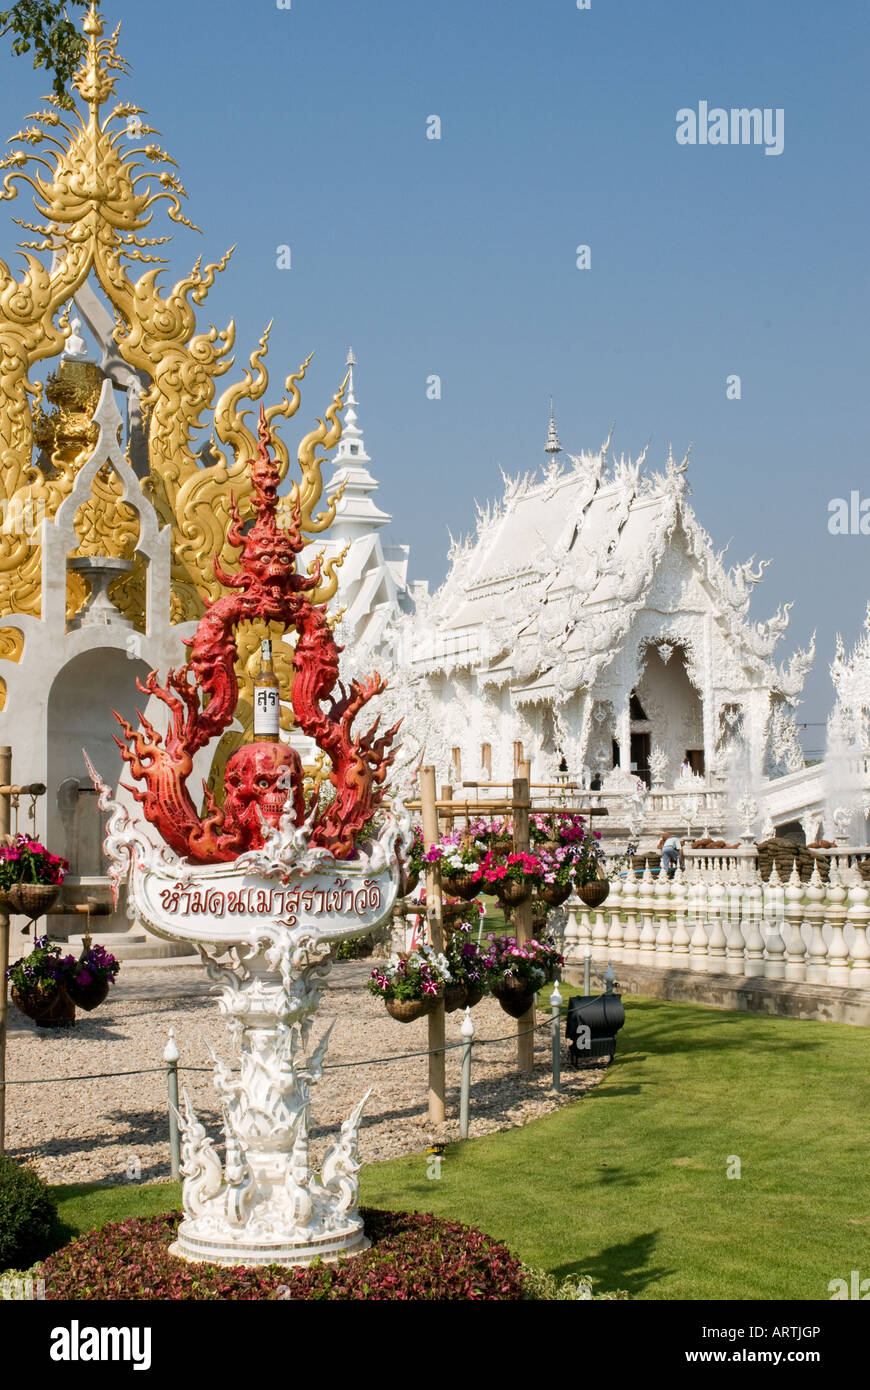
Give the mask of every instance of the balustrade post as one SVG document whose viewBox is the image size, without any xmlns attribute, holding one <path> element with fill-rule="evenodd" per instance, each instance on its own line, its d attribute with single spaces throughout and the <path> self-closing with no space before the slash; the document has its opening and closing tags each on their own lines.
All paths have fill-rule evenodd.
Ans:
<svg viewBox="0 0 870 1390">
<path fill-rule="evenodd" d="M 806 978 L 808 983 L 824 984 L 828 982 L 827 966 L 827 949 L 822 929 L 825 916 L 824 901 L 826 890 L 817 864 L 805 889 L 806 896 L 809 901 L 805 911 L 805 917 L 810 927 L 810 938 L 807 957 Z"/>
<path fill-rule="evenodd" d="M 720 973 L 724 971 L 727 945 L 722 919 L 726 889 L 718 870 L 714 870 L 712 881 L 709 886 L 708 899 L 711 925 L 708 935 L 708 971 L 712 973 Z"/>
<path fill-rule="evenodd" d="M 605 905 L 596 907 L 591 932 L 591 940 L 594 958 L 605 961 L 608 957 L 608 942 L 609 916 L 605 916 Z"/>
<path fill-rule="evenodd" d="M 673 932 L 671 924 L 671 905 L 673 880 L 669 878 L 665 870 L 661 867 L 655 887 L 656 916 L 658 924 L 655 940 L 655 965 L 665 968 L 672 964 L 673 946 Z"/>
<path fill-rule="evenodd" d="M 672 942 L 672 966 L 686 970 L 690 964 L 689 950 L 690 946 L 690 937 L 686 928 L 687 886 L 683 869 L 678 866 L 672 885 L 673 893 L 674 927 Z"/>
<path fill-rule="evenodd" d="M 849 904 L 847 918 L 852 927 L 854 935 L 851 949 L 852 965 L 849 982 L 853 988 L 870 989 L 870 944 L 868 940 L 867 929 L 870 922 L 870 907 L 868 907 L 868 885 L 860 876 L 849 888 Z"/>
<path fill-rule="evenodd" d="M 566 910 L 567 916 L 565 932 L 565 946 L 564 953 L 567 962 L 581 956 L 579 925 L 577 915 L 580 900 L 573 891 L 566 902 Z"/>
<path fill-rule="evenodd" d="M 743 921 L 742 925 L 745 944 L 744 973 L 748 978 L 763 977 L 765 973 L 764 955 L 765 943 L 761 928 L 761 922 L 759 918 L 753 915 Z"/>
<path fill-rule="evenodd" d="M 586 903 L 581 900 L 580 914 L 578 925 L 578 932 L 580 949 L 584 951 L 587 945 L 592 946 L 592 930 L 590 909 Z"/>
<path fill-rule="evenodd" d="M 846 902 L 847 890 L 840 871 L 836 869 L 830 869 L 827 897 L 827 918 L 831 932 L 831 940 L 828 948 L 827 981 L 830 985 L 850 986 L 849 955 L 844 934 L 847 912 Z"/>
<path fill-rule="evenodd" d="M 725 886 L 726 890 L 724 902 L 727 920 L 727 929 L 734 924 L 740 924 L 745 915 L 745 907 L 743 895 L 743 889 L 739 879 L 736 859 L 729 857 L 726 882 Z"/>
<path fill-rule="evenodd" d="M 762 972 L 765 978 L 773 980 L 782 980 L 786 978 L 785 954 L 786 946 L 780 927 L 782 919 L 778 918 L 764 919 L 763 927 L 764 947 L 765 955 Z"/>
<path fill-rule="evenodd" d="M 745 972 L 744 954 L 746 947 L 746 942 L 741 919 L 733 919 L 728 920 L 726 932 L 725 973 L 732 976 L 742 976 Z"/>
<path fill-rule="evenodd" d="M 694 881 L 690 889 L 690 921 L 694 921 L 690 942 L 690 968 L 697 973 L 707 973 L 709 969 L 709 945 L 707 929 L 708 896 L 706 880 L 701 876 L 700 868 L 696 868 Z"/>
<path fill-rule="evenodd" d="M 761 895 L 762 933 L 764 937 L 766 955 L 764 973 L 767 979 L 785 979 L 784 901 L 784 892 L 781 879 L 775 863 L 773 862 L 769 879 L 765 886 L 759 870 L 758 879 Z"/>
<path fill-rule="evenodd" d="M 806 978 L 806 949 L 802 932 L 804 888 L 799 876 L 795 860 L 791 873 L 784 890 L 784 905 L 786 953 L 785 980 L 793 982 L 803 982 Z"/>
<path fill-rule="evenodd" d="M 623 882 L 621 875 L 617 872 L 611 880 L 610 892 L 603 909 L 608 912 L 609 926 L 607 937 L 608 958 L 621 962 L 623 957 L 624 926 L 621 918 L 622 904 Z"/>
<path fill-rule="evenodd" d="M 638 959 L 639 933 L 637 922 L 637 908 L 638 902 L 636 877 L 633 869 L 629 867 L 626 877 L 623 895 L 626 922 L 624 931 L 622 955 L 624 963 L 636 963 Z"/>
<path fill-rule="evenodd" d="M 639 951 L 638 960 L 640 964 L 650 965 L 654 964 L 654 957 L 656 933 L 653 924 L 654 908 L 653 899 L 655 888 L 648 860 L 646 859 L 644 873 L 641 879 L 639 891 L 640 901 L 640 910 L 643 924 L 639 940 Z"/>
</svg>

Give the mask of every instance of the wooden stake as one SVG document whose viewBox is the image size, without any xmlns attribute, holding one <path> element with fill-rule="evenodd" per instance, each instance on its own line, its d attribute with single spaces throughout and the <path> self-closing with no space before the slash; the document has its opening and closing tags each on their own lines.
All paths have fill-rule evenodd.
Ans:
<svg viewBox="0 0 870 1390">
<path fill-rule="evenodd" d="M 428 1016 L 428 1105 L 430 1122 L 434 1125 L 443 1125 L 445 1118 L 445 1054 L 443 1050 L 446 1037 L 444 1000 Z M 436 953 L 444 950 L 441 873 L 440 866 L 435 864 L 427 867 L 426 878 L 427 917 L 431 944 Z M 436 807 L 435 767 L 427 764 L 422 770 L 421 780 L 422 826 L 424 845 L 427 849 L 438 842 L 438 815 Z"/>
<path fill-rule="evenodd" d="M 5 1108 L 6 1052 L 8 997 L 6 972 L 9 962 L 10 923 L 8 909 L 0 906 L 0 1154 L 5 1153 Z M 4 745 L 0 750 L 0 785 L 5 787 L 11 784 L 12 749 Z M 11 813 L 9 795 L 0 794 L 0 841 L 10 833 Z"/>
<path fill-rule="evenodd" d="M 520 764 L 522 775 L 513 781 L 513 840 L 515 853 L 528 853 L 530 848 L 529 815 L 530 788 L 529 783 L 529 762 Z M 531 1031 L 535 1021 L 535 1004 L 517 1021 L 518 1043 L 518 1067 L 521 1074 L 531 1075 L 534 1070 L 534 1035 Z M 513 909 L 513 919 L 518 942 L 523 943 L 532 937 L 532 903 L 530 899 Z"/>
</svg>

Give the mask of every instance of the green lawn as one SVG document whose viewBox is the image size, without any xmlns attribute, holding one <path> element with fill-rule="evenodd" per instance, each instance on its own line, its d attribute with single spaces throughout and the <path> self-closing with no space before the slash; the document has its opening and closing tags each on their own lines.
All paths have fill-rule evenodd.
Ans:
<svg viewBox="0 0 870 1390">
<path fill-rule="evenodd" d="M 362 1200 L 368 1205 L 425 1210 L 478 1225 L 507 1243 L 524 1261 L 562 1276 L 580 1272 L 590 1275 L 597 1290 L 625 1288 L 637 1299 L 828 1299 L 828 1281 L 857 1269 L 870 1275 L 866 1118 L 870 1093 L 867 1034 L 862 1028 L 763 1017 L 631 997 L 617 1061 L 598 1088 L 554 1115 L 513 1131 L 447 1148 L 440 1180 L 427 1179 L 425 1154 L 368 1166 L 362 1172 Z M 62 1219 L 78 1230 L 139 1211 L 155 1211 L 179 1203 L 177 1186 L 155 1185 L 146 1188 L 60 1189 Z M 741 1162 L 741 1178 L 726 1177 L 731 1155 Z"/>
</svg>

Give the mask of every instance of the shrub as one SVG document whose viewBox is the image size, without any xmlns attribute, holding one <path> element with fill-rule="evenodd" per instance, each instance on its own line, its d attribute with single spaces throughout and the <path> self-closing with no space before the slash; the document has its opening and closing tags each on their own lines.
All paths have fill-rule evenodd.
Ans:
<svg viewBox="0 0 870 1390">
<path fill-rule="evenodd" d="M 78 1237 L 46 1260 L 37 1273 L 45 1280 L 45 1299 L 203 1300 L 314 1299 L 349 1300 L 519 1300 L 523 1295 L 522 1267 L 505 1246 L 475 1229 L 424 1214 L 370 1210 L 361 1211 L 373 1248 L 354 1258 L 296 1268 L 275 1265 L 253 1268 L 192 1264 L 168 1254 L 181 1214 L 177 1212 L 111 1224 Z"/>
<path fill-rule="evenodd" d="M 603 1301 L 626 1300 L 631 1296 L 623 1289 L 594 1294 L 589 1276 L 580 1274 L 560 1280 L 547 1272 L 522 1264 L 523 1299 L 542 1301 L 557 1301 L 594 1300 Z"/>
<path fill-rule="evenodd" d="M 56 1207 L 45 1183 L 31 1170 L 17 1164 L 7 1156 L 0 1155 L 0 1270 L 29 1267 L 33 1262 L 42 1258 L 56 1246 L 60 1233 Z"/>
</svg>

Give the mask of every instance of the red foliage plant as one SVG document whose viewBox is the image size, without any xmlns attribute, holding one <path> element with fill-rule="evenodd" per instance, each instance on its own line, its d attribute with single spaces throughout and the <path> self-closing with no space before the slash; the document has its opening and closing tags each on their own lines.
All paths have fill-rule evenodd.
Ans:
<svg viewBox="0 0 870 1390">
<path fill-rule="evenodd" d="M 523 1298 L 523 1275 L 520 1262 L 500 1243 L 476 1229 L 426 1214 L 363 1209 L 361 1213 L 373 1247 L 357 1257 L 303 1267 L 267 1266 L 252 1268 L 187 1263 L 168 1254 L 181 1214 L 177 1212 L 132 1219 L 83 1234 L 50 1256 L 36 1272 L 45 1282 L 45 1300 L 309 1300 L 320 1299 L 512 1301 Z"/>
</svg>

